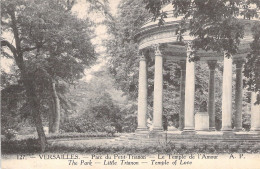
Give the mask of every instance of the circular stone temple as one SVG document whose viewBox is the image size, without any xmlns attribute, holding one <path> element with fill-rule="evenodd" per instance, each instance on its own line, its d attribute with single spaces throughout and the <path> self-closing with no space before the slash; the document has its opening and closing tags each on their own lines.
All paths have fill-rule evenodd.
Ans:
<svg viewBox="0 0 260 169">
<path fill-rule="evenodd" d="M 163 132 L 163 60 L 172 60 L 178 62 L 181 68 L 180 89 L 181 109 L 179 113 L 179 129 L 183 133 L 192 132 L 196 133 L 196 129 L 215 131 L 215 68 L 218 63 L 223 63 L 223 73 L 222 108 L 222 126 L 221 130 L 224 132 L 242 131 L 242 118 L 243 76 L 242 70 L 244 61 L 248 53 L 251 51 L 249 43 L 252 42 L 251 27 L 256 22 L 260 22 L 258 19 L 253 19 L 249 20 L 245 19 L 241 16 L 240 21 L 246 25 L 244 37 L 241 41 L 237 54 L 230 57 L 225 57 L 226 53 L 224 52 L 219 52 L 200 50 L 194 51 L 191 42 L 194 38 L 190 36 L 188 31 L 183 36 L 183 42 L 177 41 L 176 29 L 181 21 L 182 17 L 174 17 L 173 14 L 172 5 L 170 4 L 161 9 L 167 13 L 167 18 L 165 18 L 165 22 L 162 26 L 158 26 L 158 20 L 154 21 L 151 19 L 143 25 L 135 37 L 139 45 L 140 60 L 139 69 L 139 81 L 138 104 L 138 127 L 136 132 L 140 133 L 148 131 L 147 126 L 147 67 L 146 63 L 147 53 L 155 57 L 154 88 L 153 121 L 153 127 L 152 131 L 157 132 Z M 209 95 L 208 93 L 207 111 L 195 118 L 194 106 L 195 94 L 195 66 L 196 62 L 206 62 L 210 71 L 208 86 Z M 254 105 L 253 102 L 256 98 L 256 93 L 252 93 L 251 120 L 251 131 L 260 131 L 260 105 Z M 234 130 L 232 126 L 232 67 L 235 63 L 236 75 L 235 102 Z M 188 56 L 192 56 L 193 55 L 201 56 L 199 61 L 190 61 Z M 203 124 L 198 124 L 200 123 L 199 119 L 204 120 Z M 145 52 L 143 52 L 148 50 L 153 52 Z M 198 119 L 196 123 L 194 119 Z M 197 122 L 198 127 L 195 127 Z"/>
</svg>

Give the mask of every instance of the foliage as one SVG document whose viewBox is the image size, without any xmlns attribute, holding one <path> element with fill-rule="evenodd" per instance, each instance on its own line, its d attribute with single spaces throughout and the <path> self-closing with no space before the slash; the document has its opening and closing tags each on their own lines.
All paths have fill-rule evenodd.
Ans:
<svg viewBox="0 0 260 169">
<path fill-rule="evenodd" d="M 137 111 L 137 105 L 130 101 L 129 101 L 127 105 L 124 105 L 124 108 L 121 108 L 122 120 L 121 125 L 122 123 L 122 132 L 133 133 L 137 128 L 137 120 L 136 113 L 137 115 L 136 109 Z"/>
<path fill-rule="evenodd" d="M 75 132 L 67 132 L 65 133 L 52 133 L 46 134 L 46 138 L 50 141 L 58 139 L 64 140 L 65 139 L 69 140 L 78 139 L 87 139 L 85 140 L 92 139 L 96 139 L 112 137 L 117 137 L 121 134 L 115 134 L 115 132 L 112 136 L 110 133 L 106 132 L 87 132 L 83 133 Z M 1 138 L 2 140 L 3 141 L 19 141 L 31 139 L 36 139 L 36 135 L 35 135 L 31 133 L 31 135 L 15 135 L 15 138 L 11 139 L 9 139 L 5 136 L 3 134 Z M 35 132 L 34 130 L 33 132 Z"/>
<path fill-rule="evenodd" d="M 11 140 L 15 139 L 17 135 L 17 132 L 15 130 L 11 129 L 7 129 L 4 134 L 6 139 Z"/>
<path fill-rule="evenodd" d="M 94 47 L 91 42 L 90 38 L 92 30 L 88 28 L 92 25 L 88 20 L 79 20 L 72 14 L 70 10 L 73 4 L 69 1 L 41 0 L 26 1 L 20 0 L 6 0 L 1 3 L 1 20 L 3 32 L 10 34 L 11 39 L 5 38 L 1 38 L 1 46 L 4 50 L 4 56 L 14 59 L 15 63 L 21 74 L 20 78 L 25 89 L 26 97 L 25 99 L 31 110 L 30 115 L 34 116 L 34 122 L 36 126 L 43 152 L 46 144 L 46 141 L 42 125 L 41 113 L 45 111 L 49 104 L 51 92 L 50 88 L 54 81 L 59 84 L 64 81 L 70 83 L 82 77 L 85 68 L 95 61 L 95 54 Z M 15 40 L 13 45 L 12 38 Z M 57 103 L 55 106 L 59 106 Z"/>
<path fill-rule="evenodd" d="M 136 0 L 132 1 L 128 0 L 125 0 L 120 2 L 117 15 L 113 21 L 107 22 L 108 29 L 108 33 L 111 35 L 110 39 L 106 42 L 106 46 L 109 58 L 109 70 L 115 80 L 115 84 L 116 88 L 122 90 L 124 94 L 129 100 L 129 104 L 124 111 L 128 114 L 127 117 L 132 119 L 130 124 L 123 128 L 129 131 L 134 131 L 136 126 L 137 105 L 136 101 L 138 88 L 138 67 L 139 63 L 138 52 L 138 47 L 134 40 L 134 36 L 142 25 L 147 19 L 149 17 L 149 13 L 144 8 L 144 4 L 140 1 Z M 151 58 L 148 58 L 148 76 L 150 80 L 148 83 L 148 94 L 149 112 L 148 116 L 151 117 L 152 103 L 152 99 L 151 99 L 153 88 L 153 70 L 153 63 Z M 127 122 L 130 122 L 128 119 Z"/>
<path fill-rule="evenodd" d="M 108 134 L 108 135 L 115 136 L 113 135 L 117 132 L 116 131 L 115 127 L 111 126 L 107 126 L 106 125 L 105 130 Z"/>
<path fill-rule="evenodd" d="M 73 146 L 65 146 L 67 145 L 58 144 L 52 147 L 50 147 L 49 151 L 52 152 L 64 152 L 64 150 L 74 152 L 85 152 L 83 153 L 98 152 L 103 154 L 110 153 L 128 153 L 139 154 L 137 153 L 146 154 L 163 153 L 167 154 L 169 153 L 188 154 L 196 152 L 199 153 L 209 153 L 213 154 L 226 153 L 259 153 L 260 149 L 259 145 L 254 145 L 256 146 L 251 147 L 247 145 L 235 144 L 235 145 L 223 143 L 221 144 L 209 144 L 205 143 L 197 144 L 196 143 L 192 144 L 184 144 L 180 145 L 176 143 L 169 142 L 168 144 L 138 144 L 120 145 L 116 146 L 112 145 L 100 146 L 89 146 L 82 144 L 77 144 Z"/>
<path fill-rule="evenodd" d="M 1 91 L 2 102 L 1 105 L 1 131 L 3 132 L 8 129 L 15 129 L 15 130 L 19 129 L 20 126 L 22 122 L 22 118 L 24 114 L 25 116 L 25 112 L 21 113 L 20 111 L 23 107 L 24 101 L 22 101 L 22 97 L 23 98 L 25 94 L 24 95 L 23 89 L 21 85 L 10 85 Z"/>
<path fill-rule="evenodd" d="M 83 153 L 98 153 L 102 154 L 113 153 L 117 153 L 148 154 L 161 153 L 170 154 L 168 153 L 178 154 L 203 153 L 217 154 L 224 153 L 259 153 L 260 149 L 259 144 L 252 146 L 240 144 L 236 143 L 237 144 L 231 143 L 202 143 L 178 144 L 173 142 L 169 142 L 166 144 L 157 143 L 159 144 L 137 144 L 119 145 L 109 144 L 101 146 L 93 145 L 89 145 L 81 141 L 80 142 L 70 141 L 66 141 L 66 143 L 58 142 L 54 144 L 48 146 L 47 152 L 54 153 L 74 152 Z M 37 140 L 33 139 L 26 139 L 28 140 L 12 141 L 2 141 L 2 154 L 25 153 L 35 153 L 39 152 L 39 147 L 37 143 Z"/>
<path fill-rule="evenodd" d="M 249 90 L 257 92 L 257 91 L 260 92 L 260 51 L 260 23 L 254 23 L 256 24 L 252 27 L 253 37 L 254 39 L 252 43 L 250 44 L 252 51 L 250 54 L 248 54 L 245 66 L 244 74 L 247 78 L 246 82 L 245 82 Z M 257 104 L 260 104 L 260 96 L 258 93 Z"/>
<path fill-rule="evenodd" d="M 125 1 L 121 1 L 118 7 L 118 14 L 113 21 L 107 22 L 108 27 L 108 31 L 111 35 L 111 39 L 106 43 L 107 50 L 110 57 L 109 64 L 110 71 L 114 77 L 118 88 L 128 93 L 130 98 L 135 98 L 136 96 L 137 87 L 138 57 L 137 46 L 134 41 L 134 35 L 146 20 L 149 16 L 147 11 L 143 9 L 144 5 L 142 2 L 137 0 L 131 1 L 123 0 Z"/>
<path fill-rule="evenodd" d="M 260 8 L 260 4 L 258 0 L 235 0 L 237 1 L 229 0 L 214 0 L 206 1 L 196 0 L 192 1 L 188 0 L 142 0 L 146 5 L 146 9 L 154 15 L 154 19 L 159 18 L 158 25 L 164 24 L 165 12 L 161 11 L 163 5 L 172 3 L 174 16 L 183 16 L 183 21 L 187 22 L 187 32 L 196 39 L 193 40 L 193 47 L 196 49 L 211 50 L 220 52 L 221 51 L 226 51 L 230 54 L 236 54 L 238 51 L 241 39 L 243 39 L 248 28 L 250 28 L 253 36 L 253 40 L 251 43 L 252 52 L 248 55 L 245 67 L 245 75 L 248 79 L 246 84 L 249 90 L 259 92 L 260 90 L 259 86 L 260 82 L 259 69 L 259 37 L 260 31 L 259 26 L 259 22 L 251 22 L 245 26 L 245 23 L 238 18 L 241 14 L 244 18 L 249 20 L 258 16 L 257 12 Z M 258 95 L 257 103 L 260 101 L 260 96 Z M 255 9 L 250 7 L 255 6 Z M 231 55 L 227 55 L 228 58 Z"/>
<path fill-rule="evenodd" d="M 92 78 L 87 82 L 81 81 L 74 86 L 71 90 L 71 94 L 69 95 L 69 99 L 76 103 L 74 109 L 68 116 L 61 125 L 61 129 L 67 132 L 83 132 L 94 131 L 105 132 L 107 128 L 115 128 L 115 132 L 134 131 L 136 126 L 132 123 L 136 118 L 130 115 L 133 111 L 132 106 L 129 107 L 127 99 L 121 96 L 122 93 L 119 91 L 114 89 L 114 80 L 110 76 L 105 65 L 100 70 L 92 74 Z"/>
<path fill-rule="evenodd" d="M 66 139 L 73 138 L 71 139 L 76 138 L 82 138 L 86 139 L 89 138 L 93 138 L 97 139 L 99 137 L 109 137 L 110 135 L 110 133 L 106 132 L 93 132 L 79 133 L 73 132 L 69 132 L 67 133 L 63 133 L 57 134 L 55 133 L 47 135 L 47 137 L 49 140 L 52 139 Z"/>
<path fill-rule="evenodd" d="M 80 96 L 88 94 L 88 96 L 80 98 L 76 98 L 77 94 L 74 96 L 70 96 L 73 98 L 78 100 L 78 106 L 74 107 L 77 111 L 81 111 L 66 119 L 62 124 L 61 129 L 65 131 L 66 132 L 80 132 L 97 131 L 102 132 L 100 131 L 105 131 L 105 127 L 108 125 L 112 125 L 117 126 L 118 130 L 120 130 L 120 126 L 119 126 L 115 124 L 120 124 L 119 118 L 119 114 L 120 110 L 119 109 L 113 102 L 110 95 L 106 92 L 104 91 L 100 92 L 101 88 L 97 89 L 95 85 L 94 91 L 90 84 L 87 89 L 88 90 L 82 90 L 81 85 L 88 85 L 85 83 L 81 82 L 81 84 L 77 87 L 81 90 L 77 91 L 75 88 L 74 91 L 77 92 Z M 83 105 L 80 105 L 82 101 Z"/>
<path fill-rule="evenodd" d="M 97 128 L 94 122 L 93 124 L 90 120 L 83 118 L 78 118 L 74 119 L 70 119 L 62 123 L 61 128 L 64 132 L 74 132 L 83 133 L 88 132 L 99 131 L 99 130 L 98 126 Z"/>
<path fill-rule="evenodd" d="M 37 139 L 35 139 L 29 138 L 31 139 L 23 140 L 10 140 L 2 141 L 1 143 L 2 153 L 8 154 L 13 153 L 35 153 L 40 151 L 40 147 Z"/>
</svg>

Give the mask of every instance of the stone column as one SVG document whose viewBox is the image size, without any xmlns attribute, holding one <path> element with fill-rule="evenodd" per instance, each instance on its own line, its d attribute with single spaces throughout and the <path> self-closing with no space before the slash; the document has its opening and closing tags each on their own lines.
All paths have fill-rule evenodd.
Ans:
<svg viewBox="0 0 260 169">
<path fill-rule="evenodd" d="M 251 95 L 251 131 L 260 131 L 260 105 L 259 103 L 258 105 L 254 103 L 257 101 L 257 94 L 256 92 L 252 92 Z"/>
<path fill-rule="evenodd" d="M 185 104 L 185 87 L 186 71 L 186 60 L 182 60 L 181 62 L 180 60 L 181 73 L 180 90 L 180 104 L 179 121 L 179 130 L 183 130 L 184 128 L 184 120 Z"/>
<path fill-rule="evenodd" d="M 147 110 L 147 68 L 146 59 L 144 55 L 142 54 L 140 55 L 139 72 L 139 82 L 138 99 L 138 125 L 137 132 L 142 131 L 146 131 L 147 129 L 147 116 L 146 118 Z"/>
<path fill-rule="evenodd" d="M 159 45 L 156 45 L 155 48 L 155 64 L 154 83 L 154 99 L 153 104 L 154 108 L 153 117 L 153 131 L 163 131 L 162 121 L 163 111 L 163 58 L 159 48 Z"/>
<path fill-rule="evenodd" d="M 223 80 L 222 99 L 222 131 L 231 131 L 232 129 L 232 125 L 231 127 L 232 121 L 232 57 L 231 55 L 228 59 L 226 56 L 226 52 L 224 55 L 224 63 Z"/>
<path fill-rule="evenodd" d="M 243 76 L 242 72 L 244 61 L 245 60 L 237 60 L 234 62 L 236 65 L 236 79 L 235 96 L 235 113 L 234 130 L 237 131 L 241 131 L 242 129 L 242 110 L 243 92 Z"/>
<path fill-rule="evenodd" d="M 208 107 L 209 123 L 209 130 L 214 131 L 215 131 L 215 69 L 217 61 L 215 60 L 211 60 L 213 61 L 208 61 L 208 65 L 210 70 L 209 76 L 208 93 Z"/>
<path fill-rule="evenodd" d="M 193 50 L 190 42 L 188 42 L 187 47 L 186 69 L 186 74 L 185 91 L 185 106 L 184 127 L 184 131 L 188 132 L 189 131 L 193 132 L 195 127 L 194 126 L 194 111 L 195 93 L 195 65 L 194 61 L 189 61 L 189 57 L 193 57 Z"/>
</svg>

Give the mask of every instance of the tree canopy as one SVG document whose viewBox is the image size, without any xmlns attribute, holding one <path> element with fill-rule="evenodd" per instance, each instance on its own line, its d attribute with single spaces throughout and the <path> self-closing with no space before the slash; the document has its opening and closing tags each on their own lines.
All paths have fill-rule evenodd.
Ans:
<svg viewBox="0 0 260 169">
<path fill-rule="evenodd" d="M 26 94 L 26 100 L 30 107 L 31 113 L 33 117 L 41 143 L 43 152 L 45 148 L 45 136 L 42 128 L 41 111 L 44 102 L 48 102 L 53 96 L 56 107 L 56 111 L 59 111 L 59 103 L 57 92 L 64 93 L 64 90 L 57 90 L 55 83 L 61 87 L 62 82 L 70 83 L 83 77 L 85 67 L 93 64 L 96 58 L 94 47 L 90 41 L 93 35 L 92 24 L 88 19 L 81 20 L 74 16 L 70 10 L 75 1 L 37 0 L 30 1 L 18 0 L 5 1 L 1 2 L 1 10 L 2 16 L 1 20 L 3 32 L 10 34 L 8 38 L 1 38 L 1 47 L 3 47 L 3 53 L 5 57 L 13 58 L 20 74 L 20 81 Z"/>
<path fill-rule="evenodd" d="M 253 37 L 253 40 L 250 45 L 252 50 L 248 56 L 246 61 L 244 74 L 248 79 L 246 83 L 249 90 L 257 92 L 260 92 L 259 84 L 260 85 L 259 67 L 260 63 L 260 36 L 259 38 L 260 30 L 260 22 L 252 22 L 252 25 L 246 25 L 238 18 L 241 16 L 245 19 L 249 20 L 258 17 L 258 13 L 260 8 L 260 1 L 256 0 L 209 0 L 205 1 L 197 0 L 142 0 L 146 5 L 146 9 L 153 14 L 154 18 L 159 18 L 159 25 L 164 23 L 164 18 L 167 17 L 166 13 L 161 10 L 165 4 L 171 3 L 173 8 L 172 9 L 175 16 L 183 16 L 183 20 L 187 25 L 186 29 L 190 35 L 194 37 L 193 46 L 196 49 L 219 51 L 227 51 L 228 53 L 227 58 L 232 54 L 237 54 L 241 40 L 245 37 L 245 33 L 249 27 Z M 258 104 L 260 100 L 258 94 Z"/>
</svg>

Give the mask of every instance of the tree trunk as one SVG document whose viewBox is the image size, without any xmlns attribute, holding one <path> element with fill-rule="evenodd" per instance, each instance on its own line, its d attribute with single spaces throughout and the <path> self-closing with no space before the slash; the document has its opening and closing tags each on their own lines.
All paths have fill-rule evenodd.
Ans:
<svg viewBox="0 0 260 169">
<path fill-rule="evenodd" d="M 49 122 L 49 133 L 54 133 L 51 131 L 53 131 L 52 127 L 53 129 L 53 122 L 54 118 L 53 120 L 54 114 L 53 116 L 54 112 L 54 106 L 53 99 L 50 99 L 49 104 L 49 108 L 50 106 L 49 111 L 49 120 L 48 118 Z"/>
<path fill-rule="evenodd" d="M 22 75 L 24 76 L 22 77 L 26 77 L 28 78 L 24 78 L 24 85 L 26 89 L 26 92 L 28 99 L 31 108 L 34 121 L 38 135 L 39 140 L 41 148 L 41 151 L 44 152 L 46 148 L 46 144 L 47 142 L 43 127 L 41 116 L 40 107 L 40 105 L 36 95 L 36 92 L 34 87 L 33 82 L 32 80 L 28 80 L 29 78 L 33 78 L 31 77 Z"/>
<path fill-rule="evenodd" d="M 52 108 L 53 112 L 52 111 L 52 116 L 51 121 L 52 119 L 52 124 L 50 132 L 53 133 L 59 133 L 60 121 L 60 101 L 56 91 L 56 88 L 54 80 L 52 80 L 52 90 L 53 104 Z"/>
<path fill-rule="evenodd" d="M 42 123 L 41 114 L 38 108 L 34 108 L 36 109 L 32 111 L 34 111 L 33 116 L 36 128 L 38 134 L 39 140 L 41 147 L 41 151 L 43 152 L 45 151 L 47 142 L 46 137 L 44 132 Z M 39 107 L 38 105 L 37 107 Z"/>
</svg>

